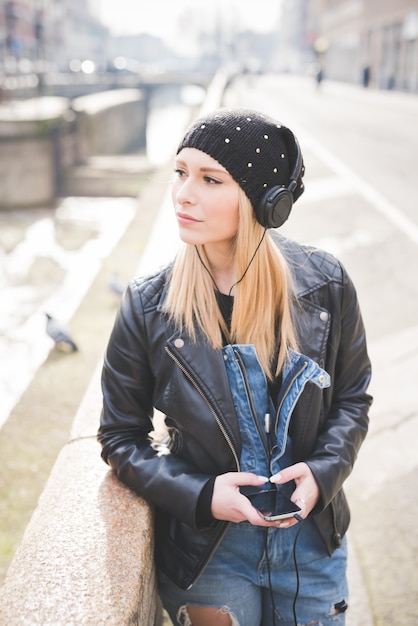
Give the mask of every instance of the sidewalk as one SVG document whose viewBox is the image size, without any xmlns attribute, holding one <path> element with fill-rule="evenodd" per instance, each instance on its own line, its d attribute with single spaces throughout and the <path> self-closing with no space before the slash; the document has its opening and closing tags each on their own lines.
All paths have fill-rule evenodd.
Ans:
<svg viewBox="0 0 418 626">
<path fill-rule="evenodd" d="M 346 490 L 352 511 L 351 533 L 370 596 L 370 602 L 380 626 L 412 626 L 418 623 L 418 572 L 416 566 L 418 555 L 418 535 L 416 531 L 416 521 L 418 514 L 418 503 L 415 496 L 418 477 L 418 460 L 416 446 L 418 439 L 418 396 L 416 378 L 418 367 L 418 325 L 391 335 L 368 346 L 373 366 L 373 377 L 370 391 L 375 398 L 370 414 L 370 432 L 363 445 L 353 472 L 347 483 Z"/>
</svg>

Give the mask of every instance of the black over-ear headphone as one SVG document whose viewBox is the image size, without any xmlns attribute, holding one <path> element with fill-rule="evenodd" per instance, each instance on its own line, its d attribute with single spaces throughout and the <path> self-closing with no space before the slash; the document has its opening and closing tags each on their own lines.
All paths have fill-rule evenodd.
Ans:
<svg viewBox="0 0 418 626">
<path fill-rule="evenodd" d="M 260 200 L 254 208 L 255 215 L 258 222 L 265 228 L 278 228 L 287 220 L 293 205 L 293 192 L 297 185 L 297 182 L 301 174 L 303 165 L 303 160 L 299 144 L 295 136 L 293 136 L 296 152 L 295 164 L 290 176 L 289 184 L 287 187 L 275 186 L 267 190 Z"/>
</svg>

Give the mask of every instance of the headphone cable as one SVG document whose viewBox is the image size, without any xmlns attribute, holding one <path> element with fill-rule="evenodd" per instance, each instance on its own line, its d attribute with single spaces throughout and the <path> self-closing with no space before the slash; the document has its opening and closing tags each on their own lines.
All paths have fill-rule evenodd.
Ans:
<svg viewBox="0 0 418 626">
<path fill-rule="evenodd" d="M 296 578 L 296 587 L 292 605 L 292 609 L 294 626 L 298 626 L 296 611 L 296 605 L 299 594 L 300 584 L 300 577 L 297 559 L 297 544 L 302 528 L 304 520 L 299 514 L 294 514 L 294 518 L 298 521 L 299 525 L 295 534 L 292 552 Z M 268 536 L 269 528 L 266 528 L 265 537 L 265 550 L 270 598 L 272 609 L 272 626 L 276 626 L 276 617 L 274 595 L 271 574 L 271 566 L 269 557 L 268 542 Z M 265 428 L 267 439 L 269 441 L 270 433 L 270 414 L 265 414 Z M 272 450 L 271 446 L 268 446 L 267 458 L 269 467 L 271 467 L 272 454 Z M 287 532 L 283 528 L 282 532 Z M 276 529 L 277 532 L 280 529 Z"/>
<path fill-rule="evenodd" d="M 243 280 L 259 249 L 264 239 L 265 235 L 267 231 L 267 228 L 265 228 L 262 236 L 245 270 L 240 279 L 233 284 L 228 292 L 228 296 L 231 296 L 232 289 L 237 285 Z M 203 260 L 199 251 L 199 250 L 196 244 L 195 249 L 198 257 L 201 263 L 206 271 L 209 275 L 217 291 L 220 292 L 215 280 L 211 272 Z"/>
<path fill-rule="evenodd" d="M 292 605 L 292 609 L 294 626 L 298 626 L 296 611 L 296 604 L 298 599 L 300 587 L 300 575 L 298 566 L 296 549 L 299 536 L 302 529 L 303 522 L 303 518 L 297 515 L 294 515 L 299 522 L 299 526 L 295 536 L 293 548 L 293 556 L 296 578 L 296 587 Z M 276 626 L 276 621 L 275 606 L 272 582 L 271 577 L 271 568 L 268 550 L 268 528 L 266 528 L 265 537 L 265 549 L 269 588 L 272 610 L 272 626 Z"/>
<path fill-rule="evenodd" d="M 297 560 L 297 555 L 296 551 L 298 539 L 302 528 L 303 522 L 303 518 L 296 514 L 295 517 L 299 522 L 299 526 L 296 533 L 294 541 L 293 550 L 293 558 L 295 570 L 296 578 L 296 588 L 292 608 L 293 613 L 294 625 L 297 626 L 296 604 L 299 595 L 300 583 L 300 577 L 298 565 Z"/>
<path fill-rule="evenodd" d="M 233 288 L 241 282 L 244 278 L 260 247 L 263 241 L 267 231 L 267 228 L 265 228 L 262 236 L 250 260 L 244 272 L 239 280 L 232 285 L 229 291 L 228 295 L 230 296 Z"/>
<path fill-rule="evenodd" d="M 299 595 L 300 581 L 296 550 L 297 543 L 302 527 L 303 518 L 296 514 L 294 517 L 297 519 L 300 525 L 296 534 L 293 547 L 293 555 L 296 577 L 296 589 L 293 601 L 292 610 L 293 612 L 294 626 L 297 626 L 296 607 L 296 603 Z M 266 528 L 265 537 L 265 549 L 269 588 L 272 608 L 272 626 L 276 626 L 276 619 L 274 597 L 271 576 L 271 570 L 268 547 L 268 528 Z M 245 270 L 240 279 L 233 284 L 230 289 L 227 295 L 231 296 L 232 289 L 243 280 L 259 249 L 263 241 L 267 231 L 267 227 L 265 227 L 263 234 Z M 220 292 L 220 291 L 212 274 L 202 258 L 197 245 L 195 245 L 195 250 L 202 265 L 209 275 L 217 291 Z"/>
</svg>

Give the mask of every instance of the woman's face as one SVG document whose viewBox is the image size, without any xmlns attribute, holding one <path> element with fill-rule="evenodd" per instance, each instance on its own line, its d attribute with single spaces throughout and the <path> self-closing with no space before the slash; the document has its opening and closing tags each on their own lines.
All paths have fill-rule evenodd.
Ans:
<svg viewBox="0 0 418 626">
<path fill-rule="evenodd" d="M 226 244 L 230 245 L 237 232 L 239 217 L 239 187 L 225 168 L 207 154 L 195 148 L 183 148 L 176 157 L 175 176 L 172 188 L 172 199 L 179 228 L 180 238 L 185 242 L 191 244 Z"/>
</svg>

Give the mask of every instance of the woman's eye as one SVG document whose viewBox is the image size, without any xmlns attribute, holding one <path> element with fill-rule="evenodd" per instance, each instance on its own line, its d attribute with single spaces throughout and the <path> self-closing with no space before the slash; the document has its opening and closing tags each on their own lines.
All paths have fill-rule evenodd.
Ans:
<svg viewBox="0 0 418 626">
<path fill-rule="evenodd" d="M 222 184 L 221 181 L 218 180 L 209 176 L 205 176 L 204 178 L 205 182 L 209 183 L 210 184 L 215 184 L 217 185 Z"/>
<path fill-rule="evenodd" d="M 179 169 L 181 168 L 176 168 L 174 171 L 175 175 L 179 176 L 180 177 L 181 177 L 186 175 L 184 171 L 185 170 Z"/>
</svg>

